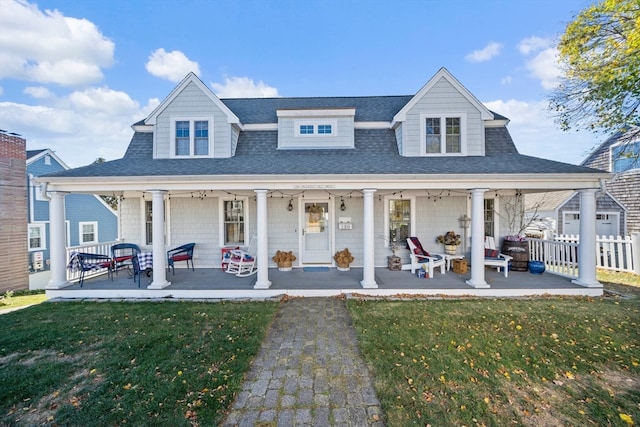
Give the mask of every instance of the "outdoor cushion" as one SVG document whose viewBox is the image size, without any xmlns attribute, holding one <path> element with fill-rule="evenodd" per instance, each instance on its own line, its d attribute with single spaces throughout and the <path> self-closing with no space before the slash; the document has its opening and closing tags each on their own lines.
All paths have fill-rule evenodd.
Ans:
<svg viewBox="0 0 640 427">
<path fill-rule="evenodd" d="M 191 259 L 192 258 L 188 255 L 175 255 L 177 256 L 173 256 L 170 258 L 174 261 L 183 261 Z"/>
<path fill-rule="evenodd" d="M 492 258 L 498 258 L 499 256 L 499 251 L 494 249 L 485 249 L 485 257 Z"/>
</svg>

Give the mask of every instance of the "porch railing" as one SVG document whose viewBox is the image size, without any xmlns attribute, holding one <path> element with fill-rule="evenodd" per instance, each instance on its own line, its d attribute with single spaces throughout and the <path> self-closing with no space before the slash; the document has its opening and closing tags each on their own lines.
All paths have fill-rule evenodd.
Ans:
<svg viewBox="0 0 640 427">
<path fill-rule="evenodd" d="M 579 235 L 555 235 L 553 240 L 529 239 L 530 255 L 530 260 L 537 260 L 544 261 L 548 271 L 554 273 L 570 277 L 577 277 L 578 271 L 578 257 Z M 637 233 L 631 236 L 596 236 L 596 266 L 603 269 L 640 274 L 640 234 Z"/>
<path fill-rule="evenodd" d="M 578 278 L 578 242 L 569 242 L 529 238 L 529 259 L 534 260 L 543 261 L 547 272 L 571 278 Z"/>
<path fill-rule="evenodd" d="M 77 251 L 78 252 L 84 252 L 97 254 L 110 256 L 111 254 L 110 247 L 120 242 L 116 241 L 112 241 L 110 242 L 105 242 L 93 244 L 67 247 L 66 250 L 66 265 L 69 261 L 71 252 Z M 80 271 L 72 272 L 67 269 L 66 270 L 67 281 L 72 282 L 78 281 L 80 276 Z M 108 271 L 105 269 L 86 273 L 85 278 L 96 277 L 107 273 Z"/>
</svg>

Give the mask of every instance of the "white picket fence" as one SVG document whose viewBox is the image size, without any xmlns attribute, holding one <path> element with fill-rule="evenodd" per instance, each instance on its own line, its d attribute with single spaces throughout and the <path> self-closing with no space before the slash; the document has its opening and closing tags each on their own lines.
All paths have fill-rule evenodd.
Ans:
<svg viewBox="0 0 640 427">
<path fill-rule="evenodd" d="M 529 239 L 530 253 L 530 259 L 544 261 L 549 272 L 569 277 L 578 277 L 578 258 L 579 236 L 573 235 L 555 235 L 553 240 Z M 640 234 L 636 233 L 631 236 L 596 236 L 596 259 L 597 267 L 609 270 L 640 274 Z"/>
</svg>

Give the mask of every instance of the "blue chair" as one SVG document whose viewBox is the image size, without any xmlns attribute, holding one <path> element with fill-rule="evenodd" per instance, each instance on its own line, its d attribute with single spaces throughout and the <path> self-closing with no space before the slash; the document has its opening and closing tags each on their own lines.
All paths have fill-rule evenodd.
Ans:
<svg viewBox="0 0 640 427">
<path fill-rule="evenodd" d="M 196 244 L 194 243 L 190 243 L 183 245 L 167 251 L 167 267 L 171 269 L 175 276 L 175 268 L 174 263 L 181 261 L 186 261 L 188 269 L 189 265 L 189 261 L 191 261 L 191 265 L 192 271 L 194 271 L 193 256 L 194 248 Z"/>
<path fill-rule="evenodd" d="M 71 252 L 70 259 L 67 269 L 71 271 L 80 271 L 79 281 L 81 288 L 83 285 L 85 276 L 88 272 L 92 272 L 107 269 L 108 271 L 108 276 L 113 280 L 112 270 L 113 272 L 113 262 L 110 256 L 104 255 L 80 252 Z"/>
<path fill-rule="evenodd" d="M 137 255 L 131 258 L 132 272 L 132 277 L 135 283 L 136 281 L 139 289 L 140 287 L 140 281 L 141 275 L 145 271 L 141 270 L 139 260 Z"/>
<path fill-rule="evenodd" d="M 115 273 L 117 274 L 118 269 L 123 266 L 132 264 L 132 259 L 142 252 L 138 245 L 130 243 L 119 243 L 121 244 L 116 244 L 111 247 L 111 252 L 114 266 L 113 267 Z"/>
</svg>

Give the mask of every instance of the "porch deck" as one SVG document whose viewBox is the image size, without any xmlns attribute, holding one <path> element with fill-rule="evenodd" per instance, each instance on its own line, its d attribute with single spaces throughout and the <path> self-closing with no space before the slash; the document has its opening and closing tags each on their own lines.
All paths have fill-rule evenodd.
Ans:
<svg viewBox="0 0 640 427">
<path fill-rule="evenodd" d="M 322 297 L 346 294 L 356 294 L 374 296 L 414 295 L 439 297 L 446 296 L 508 297 L 543 295 L 572 295 L 601 296 L 603 291 L 602 287 L 588 288 L 573 283 L 570 279 L 549 273 L 534 275 L 527 272 L 510 271 L 508 279 L 494 269 L 485 269 L 485 279 L 491 288 L 475 289 L 465 283 L 470 276 L 470 272 L 462 275 L 449 270 L 443 275 L 437 271 L 432 279 L 421 279 L 407 271 L 392 271 L 385 268 L 376 268 L 374 275 L 379 288 L 367 289 L 361 288 L 362 268 L 354 268 L 346 272 L 331 268 L 326 271 L 307 271 L 296 267 L 292 271 L 282 272 L 275 268 L 269 269 L 269 279 L 272 283 L 269 289 L 253 289 L 257 275 L 240 278 L 215 268 L 198 268 L 194 271 L 182 268 L 176 270 L 175 275 L 167 273 L 167 280 L 172 283 L 164 289 L 146 289 L 152 279 L 143 275 L 140 289 L 124 270 L 111 280 L 105 275 L 85 280 L 83 288 L 77 282 L 62 289 L 46 290 L 49 298 L 140 298 L 144 299 L 165 298 L 198 299 L 270 298 L 282 295 L 302 297 Z"/>
</svg>

